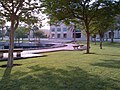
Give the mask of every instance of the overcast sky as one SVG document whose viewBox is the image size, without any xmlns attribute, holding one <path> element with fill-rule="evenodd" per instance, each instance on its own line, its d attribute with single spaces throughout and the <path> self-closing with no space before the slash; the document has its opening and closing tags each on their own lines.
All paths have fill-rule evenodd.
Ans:
<svg viewBox="0 0 120 90">
<path fill-rule="evenodd" d="M 46 19 L 41 23 L 44 23 L 42 24 L 46 26 L 42 27 L 42 29 L 50 29 L 50 27 L 48 23 L 46 22 L 49 21 L 46 16 L 45 14 L 44 16 Z"/>
<path fill-rule="evenodd" d="M 49 21 L 46 16 L 45 14 L 44 17 L 47 18 L 43 21 L 42 22 L 44 26 L 40 29 L 50 29 L 50 27 L 48 23 L 46 22 Z M 10 26 L 10 22 L 7 22 L 6 25 Z"/>
</svg>

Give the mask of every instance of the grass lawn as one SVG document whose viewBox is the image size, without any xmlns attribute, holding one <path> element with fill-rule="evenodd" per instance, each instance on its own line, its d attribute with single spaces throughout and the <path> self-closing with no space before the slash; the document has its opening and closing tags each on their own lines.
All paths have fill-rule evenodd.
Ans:
<svg viewBox="0 0 120 90">
<path fill-rule="evenodd" d="M 99 45 L 96 45 L 92 44 L 91 47 L 91 52 L 94 54 L 84 54 L 85 51 L 61 51 L 59 52 L 43 53 L 47 56 L 43 57 L 42 57 L 27 59 L 17 60 L 13 62 L 17 64 L 22 64 L 21 66 L 17 66 L 12 68 L 13 69 L 0 68 L 0 90 L 120 90 L 120 43 L 116 43 L 112 44 L 108 43 L 105 43 L 103 49 L 101 50 L 99 49 Z M 0 62 L 0 65 L 6 64 L 6 62 Z"/>
</svg>

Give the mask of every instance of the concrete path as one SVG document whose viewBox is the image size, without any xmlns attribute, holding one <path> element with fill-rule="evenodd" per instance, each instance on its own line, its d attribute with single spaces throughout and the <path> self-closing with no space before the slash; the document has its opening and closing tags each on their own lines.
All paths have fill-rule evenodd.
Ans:
<svg viewBox="0 0 120 90">
<path fill-rule="evenodd" d="M 28 50 L 21 52 L 21 58 L 26 58 L 37 57 L 44 56 L 41 54 L 40 53 L 50 52 L 61 51 L 69 51 L 74 50 L 73 45 L 76 45 L 74 44 L 66 44 L 66 46 L 62 47 L 54 48 L 48 49 L 44 49 L 32 50 Z M 79 46 L 79 50 L 85 50 L 86 48 L 86 46 L 83 46 L 81 49 Z M 8 53 L 4 53 L 4 58 L 8 58 Z M 16 53 L 14 53 L 14 57 L 16 57 Z"/>
<path fill-rule="evenodd" d="M 46 49 L 34 50 L 23 51 L 22 53 L 23 55 L 26 54 L 32 54 L 41 53 L 48 52 L 61 51 L 69 51 L 74 50 L 73 45 L 76 45 L 74 44 L 66 44 L 66 46 L 57 48 Z M 82 46 L 84 47 L 82 48 L 79 47 L 79 50 L 85 50 L 86 48 L 86 46 Z"/>
</svg>

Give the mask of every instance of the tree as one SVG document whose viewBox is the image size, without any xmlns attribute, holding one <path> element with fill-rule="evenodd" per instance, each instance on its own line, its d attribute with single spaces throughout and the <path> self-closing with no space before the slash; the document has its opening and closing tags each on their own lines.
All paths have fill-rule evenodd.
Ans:
<svg viewBox="0 0 120 90">
<path fill-rule="evenodd" d="M 9 26 L 5 26 L 5 30 L 6 30 L 5 36 L 9 36 L 10 31 L 10 27 Z"/>
<path fill-rule="evenodd" d="M 39 6 L 40 8 L 40 5 L 38 4 L 40 4 L 38 0 L 0 0 L 0 15 L 5 18 L 5 19 L 11 23 L 10 28 L 9 39 L 10 37 L 9 46 L 9 50 L 8 61 L 7 65 L 8 67 L 12 67 L 13 65 L 13 57 L 14 41 L 14 33 L 17 28 L 19 24 L 19 22 L 25 22 L 25 23 L 29 21 L 30 22 L 36 20 L 38 20 L 36 19 L 38 18 L 33 15 L 40 12 Z"/>
<path fill-rule="evenodd" d="M 116 30 L 118 26 L 117 25 L 118 22 L 116 21 L 120 20 L 118 18 L 120 15 L 120 11 L 119 13 L 120 9 L 120 1 L 118 0 L 119 1 L 115 0 L 115 2 L 111 1 L 113 2 L 109 4 L 110 7 L 108 11 L 106 11 L 112 14 L 110 15 L 114 17 L 111 17 L 115 19 L 114 20 L 110 22 L 113 24 L 110 25 L 111 35 L 111 43 L 115 42 L 114 41 L 114 30 Z"/>
<path fill-rule="evenodd" d="M 0 40 L 3 40 L 3 38 L 5 35 L 4 28 L 6 21 L 4 19 L 0 19 L 0 22 L 1 34 L 2 39 Z M 2 17 L 1 16 L 1 18 L 2 18 Z"/>
<path fill-rule="evenodd" d="M 1 29 L 0 32 L 0 38 L 4 38 L 3 37 L 4 35 Z M 4 39 L 0 39 L 2 40 Z"/>
<path fill-rule="evenodd" d="M 39 30 L 38 30 L 34 32 L 34 36 L 39 39 L 39 44 L 40 42 L 40 38 L 46 38 L 46 37 L 43 31 Z"/>
<path fill-rule="evenodd" d="M 114 41 L 114 30 L 119 30 L 120 28 L 120 16 L 118 14 L 115 18 L 115 22 L 114 23 L 111 27 L 110 29 L 111 31 L 111 43 L 115 42 Z"/>
<path fill-rule="evenodd" d="M 43 1 L 42 5 L 45 6 L 44 11 L 44 13 L 48 13 L 46 14 L 50 17 L 51 21 L 56 21 L 56 20 L 65 22 L 66 21 L 70 21 L 71 19 L 75 19 L 80 22 L 78 23 L 82 25 L 83 25 L 83 29 L 86 33 L 87 39 L 87 50 L 86 54 L 87 53 L 91 52 L 89 51 L 90 43 L 90 34 L 91 36 L 90 29 L 94 19 L 98 14 L 96 13 L 98 13 L 100 8 L 106 7 L 109 8 L 109 7 L 113 9 L 114 8 L 110 6 L 112 2 L 112 4 L 113 4 L 119 3 L 119 1 L 113 0 L 63 0 L 65 1 L 61 0 L 58 1 L 54 0 L 43 0 Z M 117 4 L 116 7 L 119 7 L 119 5 Z M 101 16 L 103 16 L 102 14 Z"/>
<path fill-rule="evenodd" d="M 91 33 L 90 31 L 91 35 L 91 40 L 94 41 L 95 45 L 96 45 L 96 39 L 98 32 L 99 31 L 95 30 L 95 28 L 92 28 Z M 94 40 L 93 39 L 94 37 Z"/>
<path fill-rule="evenodd" d="M 94 31 L 90 34 L 94 33 L 93 34 L 97 35 L 98 34 L 100 38 L 100 49 L 102 49 L 102 43 L 104 38 L 104 34 L 108 31 L 109 31 L 111 27 L 114 23 L 114 17 L 111 17 L 111 14 L 106 11 L 108 10 L 99 10 L 99 14 L 98 12 L 99 16 L 98 14 L 97 16 L 94 20 L 94 22 L 96 23 L 92 24 L 93 30 L 90 31 Z M 104 16 L 100 16 L 103 14 L 104 14 Z M 102 9 L 103 9 L 103 8 L 102 7 Z"/>
<path fill-rule="evenodd" d="M 34 35 L 35 31 L 38 31 L 39 29 L 37 25 L 35 25 L 32 27 L 33 35 L 33 39 L 35 36 Z"/>
<path fill-rule="evenodd" d="M 92 27 L 95 27 L 95 32 L 96 30 L 100 37 L 100 49 L 102 49 L 102 43 L 104 36 L 104 35 L 107 31 L 111 30 L 111 40 L 113 43 L 114 33 L 113 35 L 114 32 L 113 31 L 115 30 L 116 16 L 117 15 L 119 14 L 116 12 L 116 9 L 118 10 L 118 8 L 114 8 L 115 7 L 117 2 L 111 2 L 107 1 L 109 2 L 101 2 L 102 6 L 103 7 L 98 10 L 99 12 L 98 11 L 97 15 L 93 21 L 94 22 L 96 23 L 92 24 Z"/>
<path fill-rule="evenodd" d="M 120 30 L 120 15 L 118 16 L 117 16 L 116 20 L 117 18 L 115 25 L 117 30 Z"/>
<path fill-rule="evenodd" d="M 96 13 L 97 13 L 97 10 L 99 6 L 99 3 L 93 1 L 92 3 L 92 0 L 68 0 L 70 1 L 66 0 L 65 1 L 61 0 L 57 1 L 55 0 L 47 0 L 43 2 L 43 6 L 44 5 L 46 9 L 43 11 L 49 15 L 50 19 L 52 19 L 52 18 L 56 20 L 56 19 L 60 21 L 68 21 L 66 20 L 70 21 L 71 19 L 75 19 L 80 22 L 78 23 L 81 24 L 81 21 L 84 26 L 84 29 L 86 33 L 87 37 L 87 52 L 85 53 L 89 53 L 90 41 L 90 28 L 89 30 L 91 23 L 92 19 L 94 18 Z"/>
<path fill-rule="evenodd" d="M 69 26 L 68 30 L 72 31 L 73 33 L 74 44 L 76 41 L 76 28 L 75 24 L 73 25 L 74 24 L 69 24 Z"/>
<path fill-rule="evenodd" d="M 38 18 L 36 19 L 34 19 L 34 18 L 29 21 L 30 20 L 27 20 L 25 21 L 26 25 L 29 30 L 28 36 L 29 34 L 28 38 L 30 42 L 30 36 L 31 38 L 30 34 L 32 30 L 33 32 L 34 33 L 34 31 L 35 31 L 42 27 L 42 22 L 44 19 L 44 17 L 40 14 Z M 33 35 L 34 38 L 34 34 L 33 33 Z"/>
<path fill-rule="evenodd" d="M 28 29 L 24 27 L 18 27 L 16 31 L 15 32 L 15 38 L 18 39 L 18 43 L 20 43 L 20 38 L 22 38 L 22 42 L 23 42 L 23 38 L 27 38 Z"/>
</svg>

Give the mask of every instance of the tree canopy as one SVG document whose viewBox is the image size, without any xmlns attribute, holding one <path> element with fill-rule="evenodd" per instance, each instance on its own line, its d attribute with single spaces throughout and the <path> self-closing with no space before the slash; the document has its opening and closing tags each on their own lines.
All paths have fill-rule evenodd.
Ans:
<svg viewBox="0 0 120 90">
<path fill-rule="evenodd" d="M 39 30 L 34 32 L 35 37 L 40 38 L 45 38 L 46 37 L 43 31 Z"/>
<path fill-rule="evenodd" d="M 15 38 L 18 39 L 18 43 L 21 37 L 23 40 L 23 38 L 27 38 L 28 30 L 27 28 L 23 27 L 18 27 L 15 32 Z"/>
<path fill-rule="evenodd" d="M 90 30 L 89 30 L 92 19 L 94 18 L 97 12 L 99 5 L 99 3 L 94 1 L 93 3 L 92 0 L 68 0 L 70 1 L 66 0 L 60 0 L 58 1 L 54 0 L 50 0 L 48 1 L 44 1 L 43 4 L 46 8 L 44 11 L 49 15 L 50 19 L 55 21 L 56 20 L 65 22 L 74 19 L 76 23 L 76 21 L 80 24 L 82 24 L 87 35 L 87 52 L 85 53 L 89 53 L 90 41 L 89 43 L 90 35 Z"/>
<path fill-rule="evenodd" d="M 91 0 L 43 0 L 42 6 L 43 5 L 45 7 L 43 11 L 45 14 L 46 12 L 49 17 L 52 23 L 53 22 L 59 21 L 66 22 L 71 22 L 71 21 L 76 23 L 76 22 L 81 25 L 82 25 L 84 29 L 82 29 L 86 32 L 87 38 L 87 52 L 85 53 L 89 53 L 90 41 L 91 27 L 93 23 L 94 25 L 94 18 L 97 17 L 99 11 L 102 10 L 103 12 L 102 8 L 106 8 L 103 10 L 108 10 L 110 11 L 106 11 L 113 17 L 119 13 L 118 11 L 120 11 L 119 8 L 119 1 L 113 0 L 93 0 L 95 1 Z M 103 17 L 104 17 L 104 14 L 99 14 Z"/>
<path fill-rule="evenodd" d="M 38 21 L 38 18 L 34 15 L 37 14 L 40 12 L 40 5 L 39 0 L 0 0 L 0 16 L 7 21 L 9 21 L 11 23 L 10 28 L 9 39 L 10 37 L 9 46 L 9 53 L 8 62 L 7 66 L 10 67 L 14 66 L 13 65 L 13 57 L 14 41 L 14 33 L 16 29 L 17 29 L 20 22 L 24 22 L 26 23 L 31 22 L 29 23 L 34 23 Z"/>
</svg>

